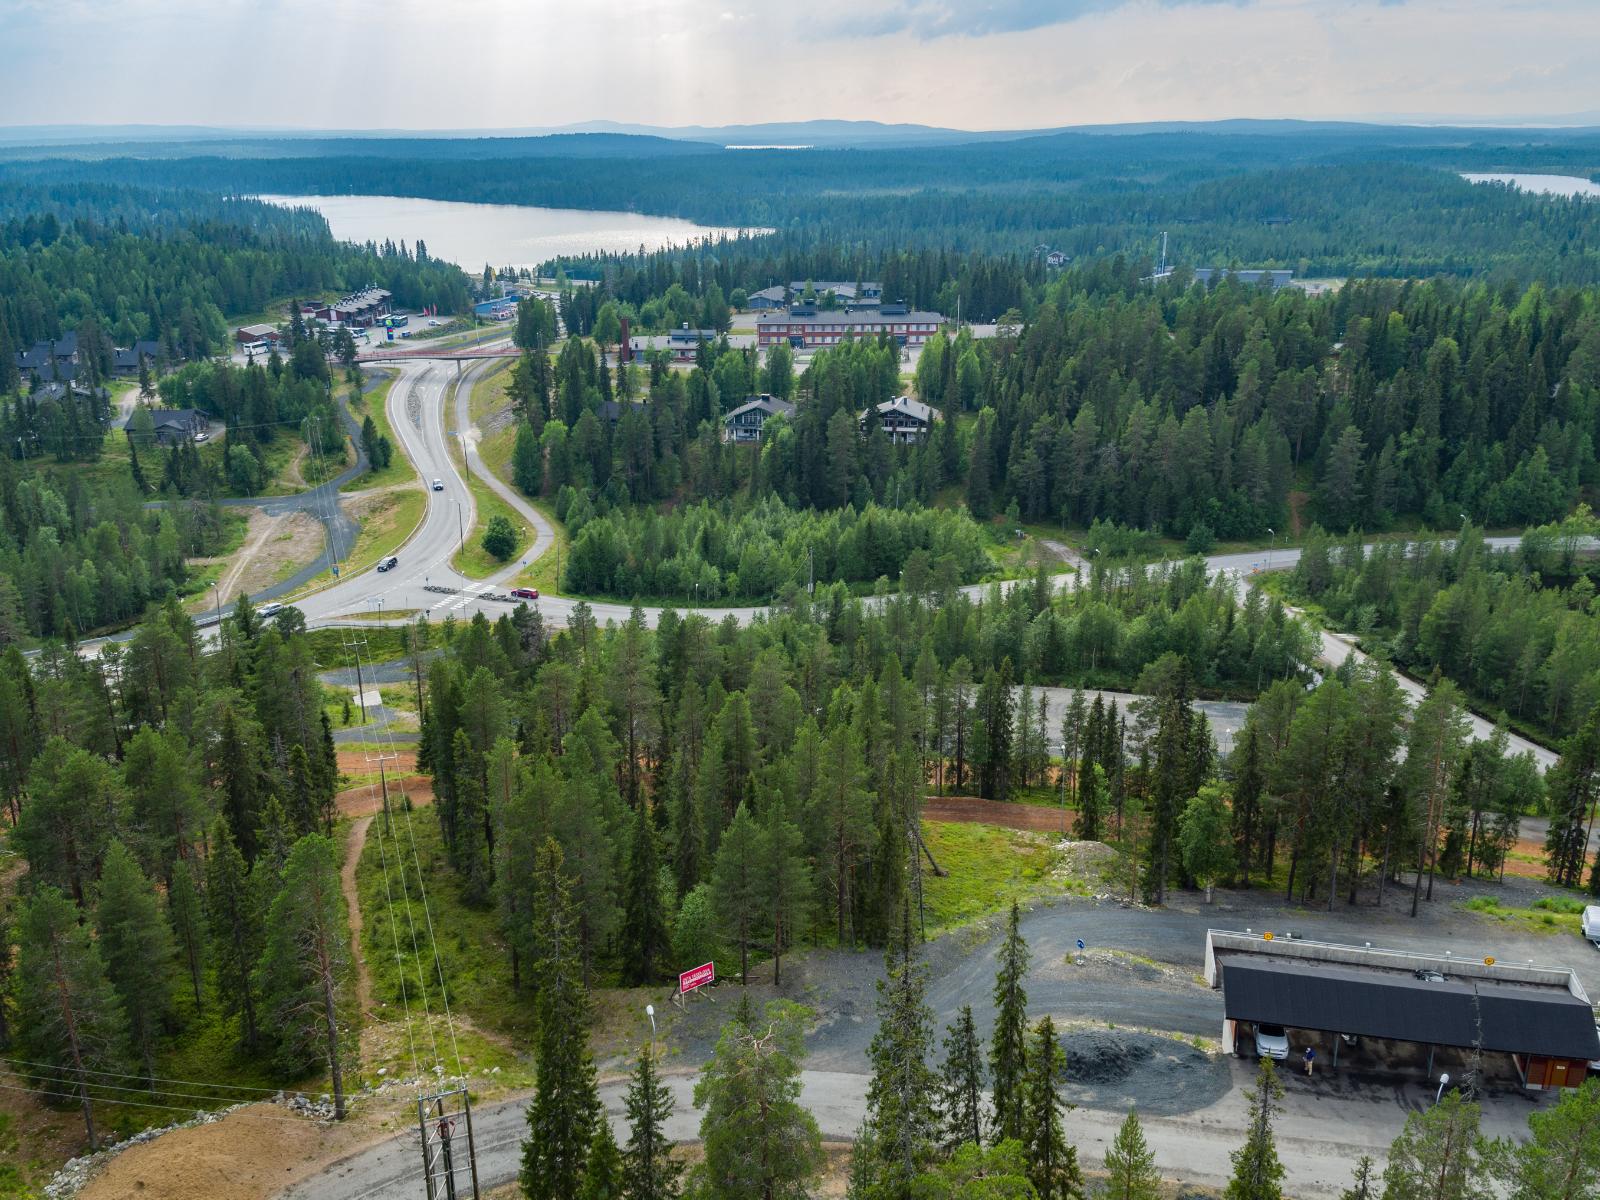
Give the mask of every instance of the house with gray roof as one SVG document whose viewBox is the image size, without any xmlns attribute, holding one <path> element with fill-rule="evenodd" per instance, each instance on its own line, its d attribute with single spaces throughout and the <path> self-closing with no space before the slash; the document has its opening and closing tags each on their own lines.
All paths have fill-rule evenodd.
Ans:
<svg viewBox="0 0 1600 1200">
<path fill-rule="evenodd" d="M 793 414 L 796 407 L 793 403 L 765 394 L 747 398 L 746 402 L 723 416 L 723 442 L 734 443 L 759 442 L 766 422 L 772 417 L 781 415 L 787 417 Z"/>
<path fill-rule="evenodd" d="M 939 412 L 930 405 L 903 395 L 879 404 L 873 409 L 861 412 L 858 419 L 864 434 L 870 430 L 869 414 L 874 414 L 878 423 L 884 430 L 893 444 L 917 445 L 931 435 L 933 424 L 941 418 Z"/>
</svg>

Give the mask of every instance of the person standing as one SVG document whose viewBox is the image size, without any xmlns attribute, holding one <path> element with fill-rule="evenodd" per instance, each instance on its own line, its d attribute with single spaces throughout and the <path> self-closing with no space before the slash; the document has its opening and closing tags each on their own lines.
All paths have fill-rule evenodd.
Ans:
<svg viewBox="0 0 1600 1200">
<path fill-rule="evenodd" d="M 1309 1077 L 1313 1077 L 1313 1071 L 1315 1056 L 1314 1050 L 1311 1046 L 1307 1046 L 1304 1055 L 1304 1060 L 1305 1074 Z"/>
</svg>

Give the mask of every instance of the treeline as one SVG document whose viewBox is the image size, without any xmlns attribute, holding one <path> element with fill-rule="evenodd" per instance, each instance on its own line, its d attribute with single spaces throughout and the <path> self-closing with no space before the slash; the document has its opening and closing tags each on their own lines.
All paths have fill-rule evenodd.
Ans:
<svg viewBox="0 0 1600 1200">
<path fill-rule="evenodd" d="M 979 417 L 963 449 L 969 507 L 979 515 L 1012 501 L 1024 517 L 1084 524 L 1101 518 L 1183 537 L 1198 526 L 1219 536 L 1256 537 L 1285 526 L 1290 491 L 1309 482 L 1313 512 L 1333 528 L 1382 528 L 1404 515 L 1438 526 L 1456 525 L 1460 512 L 1497 524 L 1531 524 L 1557 520 L 1594 483 L 1600 324 L 1594 291 L 1432 283 L 1351 282 L 1332 297 L 1313 299 L 1294 289 L 1272 292 L 1227 281 L 1210 289 L 1190 285 L 1182 273 L 1157 287 L 1140 286 L 1130 268 L 1105 263 L 1063 277 L 1017 337 L 930 346 L 918 364 L 918 393 L 950 414 L 977 408 Z"/>
<path fill-rule="evenodd" d="M 66 638 L 133 619 L 153 603 L 174 595 L 186 579 L 185 557 L 218 553 L 224 536 L 221 513 L 213 504 L 197 499 L 158 510 L 145 508 L 144 495 L 130 479 L 99 482 L 71 472 L 48 473 L 0 456 L 0 647 L 37 638 Z"/>
<path fill-rule="evenodd" d="M 1586 507 L 1559 525 L 1530 530 L 1518 548 L 1495 552 L 1469 527 L 1455 541 L 1396 541 L 1365 548 L 1354 538 L 1336 543 L 1314 529 L 1289 580 L 1293 593 L 1320 605 L 1334 621 L 1378 645 L 1396 663 L 1423 677 L 1437 670 L 1454 681 L 1484 710 L 1503 713 L 1555 740 L 1574 732 L 1600 699 L 1600 615 L 1594 611 L 1594 563 L 1583 540 L 1593 536 L 1595 524 Z"/>
<path fill-rule="evenodd" d="M 267 192 L 399 194 L 439 199 L 653 212 L 725 226 L 773 229 L 769 245 L 805 251 L 828 243 L 1025 255 L 1042 242 L 1078 258 L 1120 253 L 1149 260 L 1163 231 L 1172 233 L 1175 262 L 1291 267 L 1304 276 L 1457 274 L 1584 284 L 1600 281 L 1600 252 L 1591 250 L 1600 216 L 1593 205 L 1466 183 L 1454 172 L 1531 158 L 1539 149 L 1479 131 L 1470 147 L 1447 131 L 1421 135 L 1371 130 L 1252 134 L 1160 132 L 1127 138 L 1073 134 L 942 147 L 609 156 L 584 159 L 540 154 L 535 141 L 523 157 L 485 158 L 464 172 L 457 161 L 392 142 L 390 156 L 45 162 L 8 167 L 18 177 L 179 185 L 236 194 Z M 1543 138 L 1556 161 L 1600 160 L 1593 138 Z M 746 288 L 788 280 L 739 281 Z"/>
<path fill-rule="evenodd" d="M 390 289 L 400 304 L 463 312 L 469 296 L 467 279 L 455 265 L 393 247 L 360 246 L 334 241 L 320 215 L 192 191 L 79 184 L 34 185 L 0 180 L 0 395 L 20 385 L 13 354 L 70 330 L 93 332 L 90 382 L 110 376 L 109 348 L 147 338 L 160 344 L 167 363 L 195 358 L 227 348 L 229 318 L 263 311 L 274 300 L 350 290 L 370 283 Z"/>
<path fill-rule="evenodd" d="M 420 763 L 432 773 L 443 840 L 469 902 L 498 907 L 513 973 L 526 986 L 538 900 L 529 855 L 549 837 L 556 841 L 572 875 L 584 976 L 646 982 L 676 963 L 736 954 L 742 973 L 754 952 L 776 958 L 804 943 L 884 944 L 906 896 L 920 896 L 919 811 L 930 785 L 1001 799 L 1046 777 L 1058 725 L 1040 714 L 1029 685 L 1073 678 L 1150 688 L 1162 696 L 1131 728 L 1099 709 L 1075 708 L 1069 756 L 1101 762 L 1105 797 L 1085 836 L 1109 837 L 1126 822 L 1130 855 L 1148 860 L 1147 885 L 1159 892 L 1184 876 L 1176 829 L 1183 804 L 1216 769 L 1206 721 L 1188 704 L 1199 686 L 1250 692 L 1276 678 L 1302 679 L 1313 647 L 1305 629 L 1259 595 L 1242 607 L 1196 563 L 1141 581 L 1108 572 L 1077 593 L 1053 594 L 1045 577 L 977 600 L 908 571 L 900 593 L 869 607 L 833 584 L 813 606 L 795 594 L 768 619 L 745 627 L 667 612 L 653 631 L 639 615 L 603 632 L 581 604 L 569 628 L 551 638 L 535 613 L 522 609 L 491 624 L 480 615 L 461 628 L 429 672 Z"/>
<path fill-rule="evenodd" d="M 825 513 L 792 510 L 774 498 L 747 506 L 704 501 L 659 513 L 649 508 L 595 515 L 582 499 L 562 507 L 572 546 L 562 577 L 563 590 L 574 594 L 634 597 L 682 597 L 703 602 L 770 598 L 784 588 L 804 587 L 812 578 L 858 585 L 881 579 L 898 582 L 911 556 L 920 556 L 920 576 L 967 584 L 987 574 L 995 564 L 983 547 L 981 530 L 964 513 L 934 509 L 881 509 L 870 503 L 859 513 L 848 507 Z"/>
<path fill-rule="evenodd" d="M 302 618 L 291 608 L 266 625 L 243 603 L 223 624 L 220 648 L 204 653 L 194 624 L 173 601 L 153 610 L 129 643 L 107 645 L 93 662 L 67 650 L 49 651 L 30 666 L 13 647 L 0 656 L 0 784 L 8 844 L 26 863 L 15 921 L 0 932 L 0 1045 L 12 1050 L 30 1087 L 82 1106 L 92 1145 L 97 1108 L 133 1103 L 172 1108 L 159 1061 L 191 1036 L 215 1036 L 286 1082 L 328 1068 L 339 1115 L 344 1105 L 343 1067 L 353 1060 L 354 1013 L 339 851 L 331 840 L 338 766 Z"/>
</svg>

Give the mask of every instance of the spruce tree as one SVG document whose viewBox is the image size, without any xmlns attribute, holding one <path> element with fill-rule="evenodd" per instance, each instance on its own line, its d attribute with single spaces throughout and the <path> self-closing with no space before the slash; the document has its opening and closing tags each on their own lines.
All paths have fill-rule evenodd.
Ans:
<svg viewBox="0 0 1600 1200">
<path fill-rule="evenodd" d="M 96 909 L 96 932 L 107 975 L 121 1003 L 127 1019 L 130 1043 L 140 1062 L 147 1085 L 153 1083 L 155 1046 L 162 1026 L 171 1016 L 171 989 L 168 974 L 173 958 L 172 938 L 154 890 L 130 852 L 120 841 L 113 841 L 107 851 Z"/>
<path fill-rule="evenodd" d="M 1154 1164 L 1154 1154 L 1148 1147 L 1136 1110 L 1130 1110 L 1105 1156 L 1106 1179 L 1099 1193 L 1104 1200 L 1161 1200 L 1161 1177 Z"/>
<path fill-rule="evenodd" d="M 1356 1173 L 1351 1187 L 1342 1191 L 1340 1200 L 1377 1200 L 1377 1182 L 1374 1178 L 1372 1157 L 1364 1154 L 1357 1162 Z M 1535 1200 L 1532 1196 L 1523 1200 Z"/>
<path fill-rule="evenodd" d="M 760 831 L 745 805 L 741 802 L 717 852 L 713 869 L 712 890 L 714 909 L 720 918 L 724 939 L 740 949 L 740 986 L 748 985 L 749 948 L 755 941 L 761 920 Z"/>
<path fill-rule="evenodd" d="M 944 1124 L 943 1139 L 945 1148 L 950 1151 L 966 1143 L 981 1144 L 984 1124 L 984 1093 L 985 1071 L 971 1006 L 965 1005 L 956 1021 L 948 1027 L 944 1043 L 946 1056 L 940 1090 L 940 1107 Z"/>
<path fill-rule="evenodd" d="M 1028 1054 L 1024 1092 L 1023 1141 L 1026 1150 L 1029 1174 L 1040 1200 L 1074 1200 L 1083 1196 L 1083 1181 L 1075 1149 L 1066 1140 L 1062 1116 L 1070 1107 L 1060 1096 L 1066 1070 L 1066 1055 L 1058 1040 L 1053 1020 L 1047 1016 L 1039 1022 Z"/>
<path fill-rule="evenodd" d="M 1024 1080 L 1027 1058 L 1027 998 L 1024 985 L 1029 963 L 1029 948 L 1020 933 L 1020 909 L 1014 900 L 1010 911 L 1006 935 L 999 954 L 999 965 L 994 991 L 996 1018 L 990 1053 L 990 1075 L 993 1083 L 994 1141 L 1022 1140 L 1024 1125 Z"/>
<path fill-rule="evenodd" d="M 782 797 L 775 795 L 766 801 L 759 852 L 763 910 L 772 938 L 775 987 L 781 986 L 781 965 L 784 951 L 806 929 L 811 909 L 812 877 L 806 856 L 804 838 L 800 830 L 787 816 L 787 806 Z"/>
<path fill-rule="evenodd" d="M 622 933 L 622 973 L 625 986 L 652 983 L 658 979 L 670 952 L 670 939 L 662 906 L 659 857 L 654 826 L 647 803 L 642 798 L 635 815 L 627 877 Z"/>
<path fill-rule="evenodd" d="M 124 1011 L 105 973 L 99 948 L 70 900 L 54 887 L 44 886 L 22 905 L 17 923 L 18 953 L 16 976 L 18 1058 L 40 1065 L 28 1068 L 29 1084 L 42 1090 L 79 1098 L 90 1149 L 99 1148 L 90 1094 L 97 1074 L 124 1070 L 127 1033 Z"/>
<path fill-rule="evenodd" d="M 547 838 L 536 859 L 536 909 L 542 916 L 535 973 L 540 982 L 536 1013 L 537 1089 L 527 1111 L 528 1134 L 522 1145 L 521 1184 L 527 1200 L 569 1200 L 580 1193 L 596 1123 L 603 1120 L 588 1041 L 590 1006 L 582 980 L 575 930 L 576 923 L 561 849 L 553 838 Z"/>
<path fill-rule="evenodd" d="M 1074 837 L 1081 841 L 1098 841 L 1102 839 L 1103 808 L 1107 790 L 1104 769 L 1099 763 L 1088 763 L 1081 772 L 1077 790 L 1077 814 L 1074 825 Z"/>
<path fill-rule="evenodd" d="M 583 1182 L 578 1195 L 579 1200 L 622 1200 L 625 1195 L 623 1179 L 623 1162 L 609 1122 L 603 1116 L 596 1122 L 584 1170 Z"/>
<path fill-rule="evenodd" d="M 641 1048 L 626 1096 L 625 1104 L 630 1131 L 629 1141 L 623 1155 L 623 1191 L 628 1200 L 675 1200 L 680 1195 L 682 1166 L 671 1157 L 672 1143 L 665 1134 L 665 1125 L 672 1115 L 674 1104 L 672 1093 L 657 1074 L 653 1046 L 647 1045 Z"/>
<path fill-rule="evenodd" d="M 1225 1200 L 1281 1200 L 1284 1169 L 1276 1150 L 1273 1132 L 1273 1123 L 1283 1092 L 1271 1059 L 1263 1058 L 1260 1062 L 1256 1083 L 1248 1093 L 1249 1125 L 1244 1145 L 1232 1154 L 1233 1174 L 1225 1192 Z"/>
<path fill-rule="evenodd" d="M 206 960 L 205 947 L 204 913 L 193 867 L 188 861 L 181 860 L 173 864 L 169 872 L 171 883 L 169 888 L 167 909 L 175 944 L 189 977 L 197 1013 L 202 1008 L 204 968 Z"/>
<path fill-rule="evenodd" d="M 867 1112 L 854 1163 L 855 1195 L 861 1200 L 910 1196 L 915 1181 L 935 1155 L 939 1134 L 936 1078 L 928 1063 L 933 1037 L 932 1015 L 925 1001 L 926 969 L 915 962 L 909 904 L 903 902 L 900 929 L 887 955 L 887 979 L 878 982 L 877 1010 L 880 1024 L 868 1051 L 873 1071 L 867 1094 Z"/>
<path fill-rule="evenodd" d="M 241 1018 L 244 1044 L 252 1050 L 260 1043 L 253 970 L 260 953 L 263 931 L 263 914 L 257 889 L 253 887 L 242 856 L 226 820 L 219 818 L 212 833 L 212 850 L 207 869 L 206 904 L 211 933 L 211 957 L 215 965 L 218 994 L 225 1016 Z"/>
</svg>

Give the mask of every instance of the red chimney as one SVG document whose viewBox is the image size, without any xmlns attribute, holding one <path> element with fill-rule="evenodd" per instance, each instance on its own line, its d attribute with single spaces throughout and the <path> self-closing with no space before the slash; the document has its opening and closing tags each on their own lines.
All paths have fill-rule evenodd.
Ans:
<svg viewBox="0 0 1600 1200">
<path fill-rule="evenodd" d="M 619 361 L 625 364 L 632 360 L 632 352 L 629 318 L 623 315 L 620 319 L 620 337 L 621 345 L 619 353 Z"/>
</svg>

